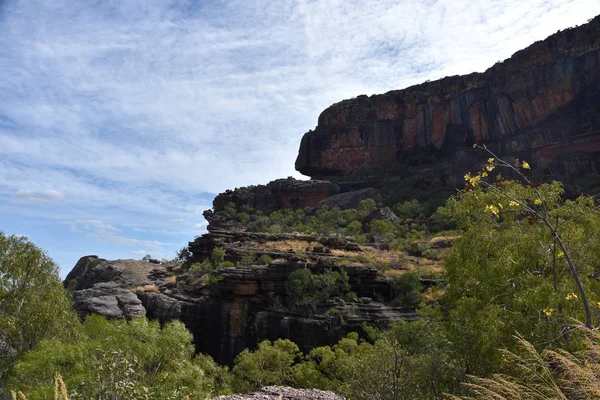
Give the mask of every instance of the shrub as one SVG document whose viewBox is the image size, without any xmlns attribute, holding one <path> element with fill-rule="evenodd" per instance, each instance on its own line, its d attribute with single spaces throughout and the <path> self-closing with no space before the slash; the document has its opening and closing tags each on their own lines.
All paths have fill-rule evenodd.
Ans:
<svg viewBox="0 0 600 400">
<path fill-rule="evenodd" d="M 224 261 L 225 253 L 225 249 L 224 249 L 220 247 L 216 247 L 212 249 L 211 257 L 211 261 L 214 266 L 218 266 Z"/>
<path fill-rule="evenodd" d="M 394 305 L 405 307 L 417 307 L 422 299 L 422 293 L 421 295 L 422 286 L 416 274 L 409 272 L 407 272 L 393 279 L 391 285 L 391 290 L 393 299 L 392 301 Z"/>
<path fill-rule="evenodd" d="M 293 303 L 300 306 L 307 305 L 314 306 L 331 298 L 345 296 L 350 292 L 350 287 L 348 275 L 344 270 L 334 271 L 327 269 L 321 274 L 314 274 L 307 268 L 294 271 L 288 278 L 286 282 L 286 290 Z"/>
<path fill-rule="evenodd" d="M 272 263 L 273 262 L 273 258 L 266 254 L 264 254 L 260 256 L 257 261 L 259 265 L 268 265 Z"/>
<path fill-rule="evenodd" d="M 225 261 L 220 264 L 219 268 L 232 268 L 236 266 L 233 262 L 229 261 Z"/>
</svg>

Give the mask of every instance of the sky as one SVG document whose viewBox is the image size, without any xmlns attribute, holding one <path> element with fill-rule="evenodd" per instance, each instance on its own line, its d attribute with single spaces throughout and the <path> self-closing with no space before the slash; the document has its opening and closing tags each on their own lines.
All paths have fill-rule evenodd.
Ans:
<svg viewBox="0 0 600 400">
<path fill-rule="evenodd" d="M 290 176 L 301 177 L 293 168 L 302 135 L 315 127 L 319 113 L 334 102 L 364 94 L 376 94 L 451 75 L 482 71 L 515 52 L 562 29 L 581 24 L 600 13 L 600 0 L 437 0 L 177 0 L 0 0 L 0 232 L 28 236 L 59 264 L 63 278 L 83 255 L 95 254 L 107 259 L 152 257 L 168 259 L 207 227 L 201 212 L 210 207 L 215 194 L 233 188 Z"/>
</svg>

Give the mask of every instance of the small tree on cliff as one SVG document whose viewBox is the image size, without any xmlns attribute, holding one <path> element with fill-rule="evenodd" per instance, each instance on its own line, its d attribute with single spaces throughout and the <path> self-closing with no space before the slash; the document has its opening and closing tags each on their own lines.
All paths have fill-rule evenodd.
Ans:
<svg viewBox="0 0 600 400">
<path fill-rule="evenodd" d="M 535 184 L 524 174 L 530 167 L 526 161 L 517 161 L 513 164 L 500 159 L 484 146 L 477 146 L 491 156 L 481 171 L 474 175 L 466 174 L 467 188 L 449 201 L 442 213 L 447 213 L 464 231 L 446 262 L 448 289 L 445 301 L 450 313 L 449 320 L 457 342 L 467 356 L 470 372 L 487 372 L 498 353 L 495 349 L 510 345 L 512 334 L 518 331 L 535 344 L 546 345 L 552 341 L 565 339 L 574 328 L 573 318 L 584 320 L 588 329 L 593 328 L 594 313 L 591 306 L 599 307 L 600 282 L 595 278 L 600 260 L 600 212 L 592 198 L 583 196 L 573 201 L 564 199 L 561 183 Z M 488 182 L 489 174 L 498 168 L 506 168 L 515 174 L 521 181 L 505 181 L 499 174 L 494 182 Z"/>
</svg>

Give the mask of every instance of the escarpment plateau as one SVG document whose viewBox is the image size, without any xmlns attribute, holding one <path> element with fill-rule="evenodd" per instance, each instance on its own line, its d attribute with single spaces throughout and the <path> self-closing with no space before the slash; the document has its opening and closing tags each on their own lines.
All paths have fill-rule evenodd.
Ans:
<svg viewBox="0 0 600 400">
<path fill-rule="evenodd" d="M 471 170 L 484 155 L 473 155 L 470 146 L 475 143 L 484 144 L 500 156 L 531 160 L 534 173 L 573 183 L 584 174 L 599 172 L 600 161 L 600 15 L 585 25 L 559 32 L 516 53 L 506 61 L 498 63 L 483 73 L 448 77 L 380 95 L 361 96 L 332 105 L 319 116 L 317 127 L 303 136 L 296 164 L 297 171 L 317 179 L 330 179 L 340 183 L 350 180 L 378 177 L 400 176 L 403 185 L 424 181 L 436 185 L 453 187 L 461 183 L 463 172 Z"/>
</svg>

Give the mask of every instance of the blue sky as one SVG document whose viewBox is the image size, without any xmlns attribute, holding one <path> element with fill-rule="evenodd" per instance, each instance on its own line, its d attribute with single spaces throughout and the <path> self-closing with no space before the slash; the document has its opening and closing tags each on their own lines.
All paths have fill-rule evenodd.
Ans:
<svg viewBox="0 0 600 400">
<path fill-rule="evenodd" d="M 336 101 L 362 94 L 375 94 L 450 75 L 482 71 L 520 49 L 561 29 L 581 24 L 600 13 L 598 0 L 484 0 L 473 2 L 454 0 L 276 0 L 193 1 L 141 0 L 0 0 L 0 231 L 28 236 L 58 263 L 63 277 L 81 256 L 93 253 L 105 258 L 139 258 L 146 254 L 165 259 L 206 229 L 201 213 L 210 206 L 215 192 L 297 174 L 293 166 L 302 134 L 315 126 L 319 112 Z"/>
</svg>

